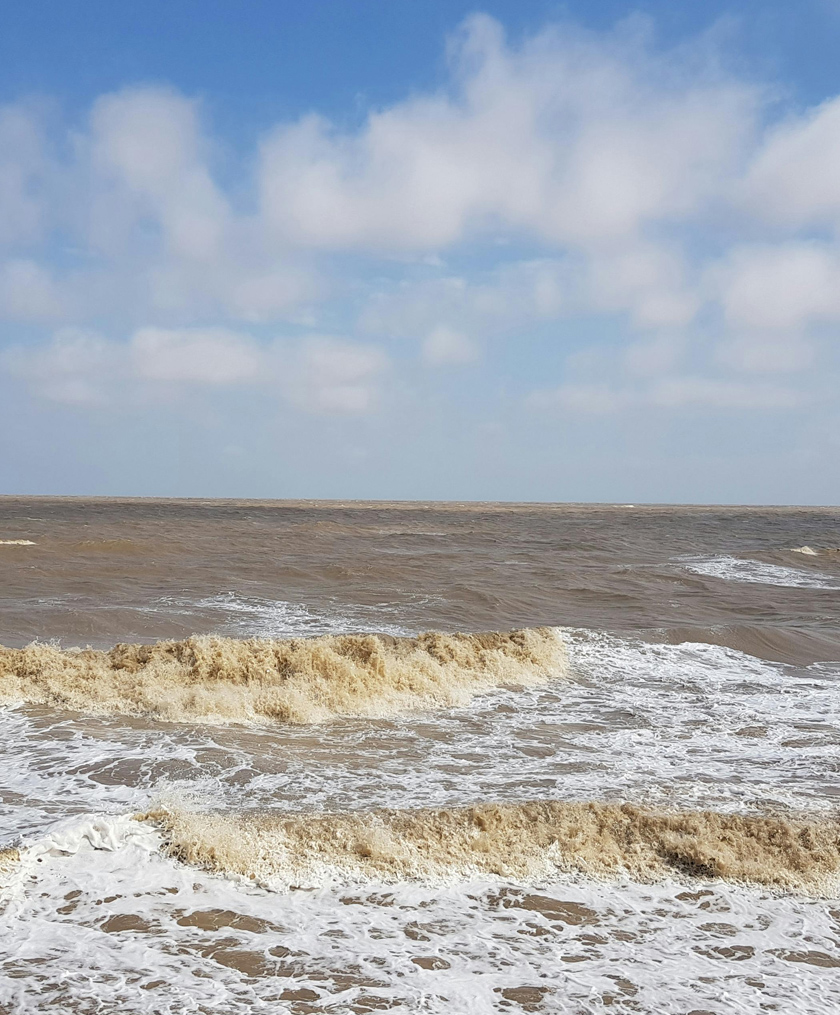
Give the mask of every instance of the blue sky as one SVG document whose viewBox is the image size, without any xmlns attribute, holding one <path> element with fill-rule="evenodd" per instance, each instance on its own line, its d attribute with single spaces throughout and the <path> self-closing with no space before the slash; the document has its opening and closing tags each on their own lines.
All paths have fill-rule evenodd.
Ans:
<svg viewBox="0 0 840 1015">
<path fill-rule="evenodd" d="M 329 0 L 290 2 L 44 3 L 7 3 L 0 24 L 0 492 L 198 496 L 835 503 L 840 495 L 840 244 L 839 4 L 826 0 L 800 3 L 588 3 Z"/>
</svg>

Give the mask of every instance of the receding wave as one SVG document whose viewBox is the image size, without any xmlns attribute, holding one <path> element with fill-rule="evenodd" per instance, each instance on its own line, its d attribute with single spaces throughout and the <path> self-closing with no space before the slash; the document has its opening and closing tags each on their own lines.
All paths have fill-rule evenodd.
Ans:
<svg viewBox="0 0 840 1015">
<path fill-rule="evenodd" d="M 759 625 L 727 624 L 708 627 L 689 626 L 661 629 L 645 633 L 651 641 L 663 641 L 670 644 L 697 642 L 729 648 L 761 659 L 806 666 L 816 662 L 840 662 L 840 631 L 817 630 L 785 625 Z"/>
<path fill-rule="evenodd" d="M 410 879 L 459 879 L 485 875 L 521 878 L 543 877 L 562 871 L 605 877 L 624 875 L 644 882 L 679 876 L 749 882 L 791 890 L 835 894 L 840 882 L 840 823 L 701 811 L 676 813 L 659 812 L 626 804 L 540 801 L 516 804 L 484 804 L 454 809 L 381 810 L 364 813 L 282 816 L 264 814 L 194 813 L 165 809 L 137 816 L 155 822 L 165 835 L 167 854 L 188 863 L 229 875 L 239 875 L 274 887 L 311 886 L 338 880 L 365 878 L 395 882 Z"/>
<path fill-rule="evenodd" d="M 466 634 L 427 633 L 412 639 L 370 634 L 282 640 L 199 637 L 147 645 L 119 644 L 109 651 L 61 649 L 37 642 L 21 649 L 0 648 L 0 700 L 46 705 L 87 712 L 149 716 L 162 720 L 265 721 L 300 723 L 323 722 L 337 717 L 385 715 L 432 707 L 465 705 L 475 694 L 503 684 L 536 685 L 566 671 L 566 654 L 562 637 L 555 628 L 535 628 L 502 633 Z"/>
</svg>

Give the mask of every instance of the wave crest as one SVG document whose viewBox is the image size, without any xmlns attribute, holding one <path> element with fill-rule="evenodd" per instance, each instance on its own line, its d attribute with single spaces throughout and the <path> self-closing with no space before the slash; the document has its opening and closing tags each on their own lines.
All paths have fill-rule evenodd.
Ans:
<svg viewBox="0 0 840 1015">
<path fill-rule="evenodd" d="M 503 633 L 467 634 L 427 633 L 411 639 L 371 634 L 282 640 L 197 637 L 148 645 L 121 644 L 108 651 L 64 650 L 37 642 L 19 650 L 0 647 L 0 699 L 65 708 L 85 712 L 149 716 L 162 720 L 259 721 L 302 723 L 322 722 L 341 716 L 389 715 L 422 708 L 464 705 L 477 693 L 505 683 L 532 685 L 542 683 L 566 669 L 566 650 L 560 633 L 553 628 L 534 628 Z"/>
<path fill-rule="evenodd" d="M 675 813 L 659 812 L 627 804 L 538 801 L 518 804 L 482 804 L 464 808 L 374 811 L 367 813 L 280 816 L 263 814 L 195 813 L 165 809 L 137 816 L 154 822 L 165 834 L 167 854 L 188 863 L 229 875 L 239 875 L 274 887 L 307 886 L 357 878 L 394 882 L 410 879 L 457 880 L 483 874 L 520 878 L 544 877 L 558 871 L 577 872 L 600 878 L 624 874 L 645 882 L 674 875 L 755 883 L 787 889 L 835 894 L 840 882 L 840 826 L 837 822 L 702 811 Z"/>
</svg>

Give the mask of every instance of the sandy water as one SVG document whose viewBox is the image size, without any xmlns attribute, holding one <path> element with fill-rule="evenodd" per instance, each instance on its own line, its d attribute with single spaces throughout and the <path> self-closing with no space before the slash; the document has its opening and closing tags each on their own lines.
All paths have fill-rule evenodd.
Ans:
<svg viewBox="0 0 840 1015">
<path fill-rule="evenodd" d="M 42 705 L 8 703 L 2 711 L 1 841 L 22 848 L 21 860 L 6 865 L 0 926 L 0 1010 L 97 1012 L 408 1011 L 453 1012 L 831 1012 L 840 1006 L 840 903 L 827 892 L 792 892 L 676 872 L 653 884 L 560 871 L 525 879 L 456 872 L 436 882 L 371 878 L 333 869 L 291 889 L 203 870 L 165 855 L 160 828 L 130 817 L 153 806 L 220 814 L 357 812 L 539 800 L 631 802 L 659 811 L 695 810 L 837 819 L 840 758 L 840 607 L 840 512 L 804 510 L 345 505 L 32 501 L 0 500 L 0 539 L 28 542 L 0 544 L 0 643 L 18 647 L 36 638 L 67 646 L 188 637 L 194 633 L 276 638 L 373 631 L 394 635 L 557 625 L 566 643 L 570 666 L 533 686 L 509 683 L 483 690 L 465 704 L 312 724 L 161 722 L 139 715 L 93 715 Z"/>
</svg>

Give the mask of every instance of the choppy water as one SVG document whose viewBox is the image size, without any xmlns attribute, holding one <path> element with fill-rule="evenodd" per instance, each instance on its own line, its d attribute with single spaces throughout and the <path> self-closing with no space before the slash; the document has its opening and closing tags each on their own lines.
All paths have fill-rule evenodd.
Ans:
<svg viewBox="0 0 840 1015">
<path fill-rule="evenodd" d="M 571 665 L 537 686 L 497 685 L 460 706 L 373 717 L 344 717 L 322 725 L 163 723 L 139 716 L 79 714 L 44 705 L 7 705 L 0 714 L 4 760 L 0 775 L 0 841 L 23 846 L 22 861 L 9 866 L 0 917 L 0 1011 L 145 1012 L 590 1012 L 831 1012 L 840 1007 L 840 901 L 678 874 L 651 885 L 562 873 L 534 880 L 460 876 L 440 884 L 345 879 L 280 892 L 198 869 L 165 856 L 156 827 L 129 818 L 156 805 L 228 813 L 353 812 L 527 800 L 626 801 L 654 809 L 837 818 L 840 759 L 840 554 L 840 511 L 814 510 L 239 504 L 204 502 L 91 502 L 0 499 L 0 542 L 0 563 L 0 643 L 18 647 L 36 639 L 100 647 L 202 634 L 280 638 L 356 632 L 484 631 L 548 625 L 562 628 Z"/>
</svg>

